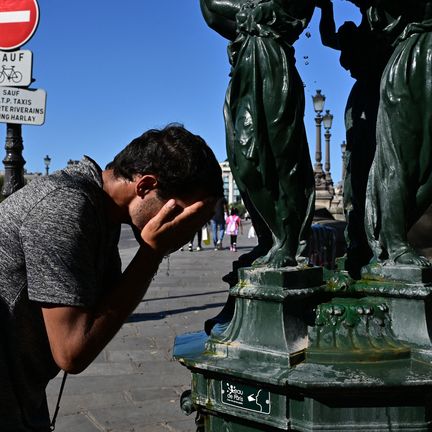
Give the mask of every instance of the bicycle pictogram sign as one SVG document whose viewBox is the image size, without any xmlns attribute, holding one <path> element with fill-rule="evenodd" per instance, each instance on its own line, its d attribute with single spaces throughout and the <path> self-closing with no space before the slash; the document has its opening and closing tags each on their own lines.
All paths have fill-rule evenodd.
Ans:
<svg viewBox="0 0 432 432">
<path fill-rule="evenodd" d="M 0 71 L 0 84 L 6 83 L 7 84 L 13 83 L 18 84 L 22 81 L 23 76 L 22 76 L 21 72 L 17 71 L 15 71 L 15 66 L 5 67 L 7 66 L 3 65 L 1 70 Z"/>
<path fill-rule="evenodd" d="M 31 84 L 32 76 L 32 52 L 28 50 L 17 50 L 19 51 L 7 52 L 0 51 L 0 87 L 7 86 L 12 86 L 25 87 Z"/>
</svg>

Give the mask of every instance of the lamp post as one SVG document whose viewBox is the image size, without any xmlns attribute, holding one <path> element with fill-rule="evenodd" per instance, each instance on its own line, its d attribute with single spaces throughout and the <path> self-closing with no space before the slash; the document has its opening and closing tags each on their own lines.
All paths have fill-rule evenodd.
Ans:
<svg viewBox="0 0 432 432">
<path fill-rule="evenodd" d="M 346 146 L 346 141 L 343 141 L 341 145 L 342 161 L 342 181 L 346 180 L 345 179 L 346 173 L 346 150 L 347 144 Z"/>
<path fill-rule="evenodd" d="M 316 89 L 316 95 L 312 96 L 313 102 L 313 106 L 316 113 L 315 121 L 316 127 L 316 141 L 315 164 L 314 169 L 316 184 L 319 185 L 324 177 L 321 160 L 322 160 L 321 139 L 321 125 L 323 118 L 321 114 L 324 108 L 325 98 L 320 89 Z"/>
<path fill-rule="evenodd" d="M 330 166 L 330 139 L 331 135 L 330 131 L 332 124 L 333 116 L 330 112 L 330 110 L 326 110 L 326 112 L 322 118 L 323 120 L 323 125 L 325 129 L 325 134 L 324 134 L 326 146 L 325 163 L 324 170 L 325 168 L 325 175 L 326 185 L 330 193 L 332 193 L 333 187 L 333 181 L 331 177 Z"/>
<path fill-rule="evenodd" d="M 25 161 L 22 155 L 23 147 L 22 133 L 21 124 L 7 124 L 5 149 L 6 151 L 6 155 L 3 161 L 5 169 L 4 182 L 3 188 L 1 192 L 5 198 L 23 187 L 25 183 L 24 176 L 24 169 Z"/>
<path fill-rule="evenodd" d="M 50 159 L 49 155 L 46 155 L 44 159 L 46 174 L 47 175 L 49 175 L 49 168 L 51 161 L 51 157 Z"/>
</svg>

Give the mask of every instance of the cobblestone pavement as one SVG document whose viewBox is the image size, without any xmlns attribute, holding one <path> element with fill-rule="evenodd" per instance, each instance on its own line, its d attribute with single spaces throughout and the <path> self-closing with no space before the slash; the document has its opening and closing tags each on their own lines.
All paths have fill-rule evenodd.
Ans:
<svg viewBox="0 0 432 432">
<path fill-rule="evenodd" d="M 175 335 L 202 330 L 205 320 L 216 315 L 225 303 L 228 293 L 228 287 L 220 278 L 230 271 L 232 262 L 238 255 L 251 249 L 257 241 L 246 237 L 250 224 L 245 223 L 244 234 L 239 236 L 239 252 L 233 253 L 227 247 L 230 239 L 224 238 L 225 250 L 215 251 L 212 246 L 206 246 L 200 251 L 177 251 L 163 262 L 145 298 L 116 336 L 93 363 L 81 374 L 67 378 L 56 427 L 57 432 L 95 432 L 99 431 L 124 432 L 128 431 L 141 432 L 195 432 L 194 416 L 186 417 L 179 409 L 179 398 L 183 391 L 190 388 L 190 374 L 188 370 L 172 359 L 172 349 Z M 120 249 L 124 267 L 130 261 L 136 250 L 136 244 L 128 228 L 124 226 L 120 243 Z M 61 382 L 61 374 L 48 385 L 47 392 L 50 409 L 53 413 Z"/>
</svg>

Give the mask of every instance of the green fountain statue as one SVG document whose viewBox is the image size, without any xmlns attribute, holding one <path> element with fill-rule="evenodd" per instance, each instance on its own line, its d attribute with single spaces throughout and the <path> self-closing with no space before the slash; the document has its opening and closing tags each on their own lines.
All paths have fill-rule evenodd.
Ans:
<svg viewBox="0 0 432 432">
<path fill-rule="evenodd" d="M 368 243 L 364 226 L 366 191 L 370 168 L 374 157 L 376 145 L 376 127 L 381 76 L 392 51 L 391 45 L 378 27 L 386 22 L 379 9 L 372 7 L 371 0 L 348 0 L 358 8 L 362 18 L 358 25 L 351 21 L 346 21 L 336 30 L 332 0 L 317 0 L 317 7 L 321 9 L 320 30 L 321 40 L 324 45 L 340 52 L 340 65 L 349 72 L 355 82 L 349 94 L 345 109 L 346 145 L 345 161 L 346 165 L 346 174 L 343 188 L 344 206 L 347 223 L 347 253 L 345 268 L 354 279 L 361 279 L 361 268 L 369 262 L 373 255 Z"/>
<path fill-rule="evenodd" d="M 297 265 L 297 259 L 308 235 L 314 208 L 314 180 L 303 120 L 304 112 L 304 94 L 303 85 L 296 69 L 293 44 L 307 25 L 314 10 L 314 0 L 201 0 L 201 6 L 204 17 L 209 26 L 230 41 L 228 52 L 232 70 L 224 108 L 227 140 L 227 154 L 233 174 L 258 234 L 259 244 L 252 254 L 254 258 L 259 257 L 254 263 L 276 268 Z"/>
<path fill-rule="evenodd" d="M 432 2 L 425 0 L 398 1 L 390 0 L 375 0 L 376 5 L 383 8 L 393 20 L 384 31 L 390 35 L 394 35 L 394 51 L 383 73 L 381 85 L 377 125 L 377 147 L 368 184 L 366 208 L 366 227 L 369 243 L 377 260 L 390 264 L 429 267 L 430 263 L 427 259 L 418 255 L 408 242 L 407 237 L 408 230 L 432 203 L 432 57 L 429 50 L 432 45 Z"/>
</svg>

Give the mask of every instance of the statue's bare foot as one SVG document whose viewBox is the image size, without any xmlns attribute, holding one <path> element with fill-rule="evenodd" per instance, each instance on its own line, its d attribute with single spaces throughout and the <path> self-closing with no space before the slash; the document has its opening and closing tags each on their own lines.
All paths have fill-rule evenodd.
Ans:
<svg viewBox="0 0 432 432">
<path fill-rule="evenodd" d="M 257 245 L 256 247 L 249 252 L 240 256 L 238 259 L 242 266 L 249 266 L 253 263 L 258 259 L 265 256 L 269 251 L 270 247 L 262 247 L 261 245 Z"/>
<path fill-rule="evenodd" d="M 272 247 L 260 256 L 257 256 L 255 260 L 253 261 L 252 265 L 255 266 L 263 266 L 268 265 L 272 258 L 272 257 L 276 251 L 280 249 L 280 243 L 276 240 Z"/>
<path fill-rule="evenodd" d="M 267 255 L 258 259 L 254 261 L 253 265 L 267 265 L 272 268 L 293 267 L 297 266 L 297 261 L 288 253 L 286 249 L 277 247 L 279 248 L 272 248 Z"/>
<path fill-rule="evenodd" d="M 268 264 L 270 259 L 270 253 L 266 254 L 268 255 L 262 256 L 258 258 L 254 261 L 253 261 L 252 265 L 255 266 L 263 266 Z"/>
<path fill-rule="evenodd" d="M 419 255 L 412 250 L 408 250 L 395 259 L 395 263 L 400 264 L 408 265 L 412 265 L 422 267 L 429 267 L 431 266 L 431 262 L 425 257 Z"/>
<path fill-rule="evenodd" d="M 279 249 L 273 256 L 269 262 L 269 266 L 276 268 L 287 267 L 293 267 L 297 266 L 297 262 L 296 259 L 291 256 L 287 251 L 283 249 Z"/>
</svg>

